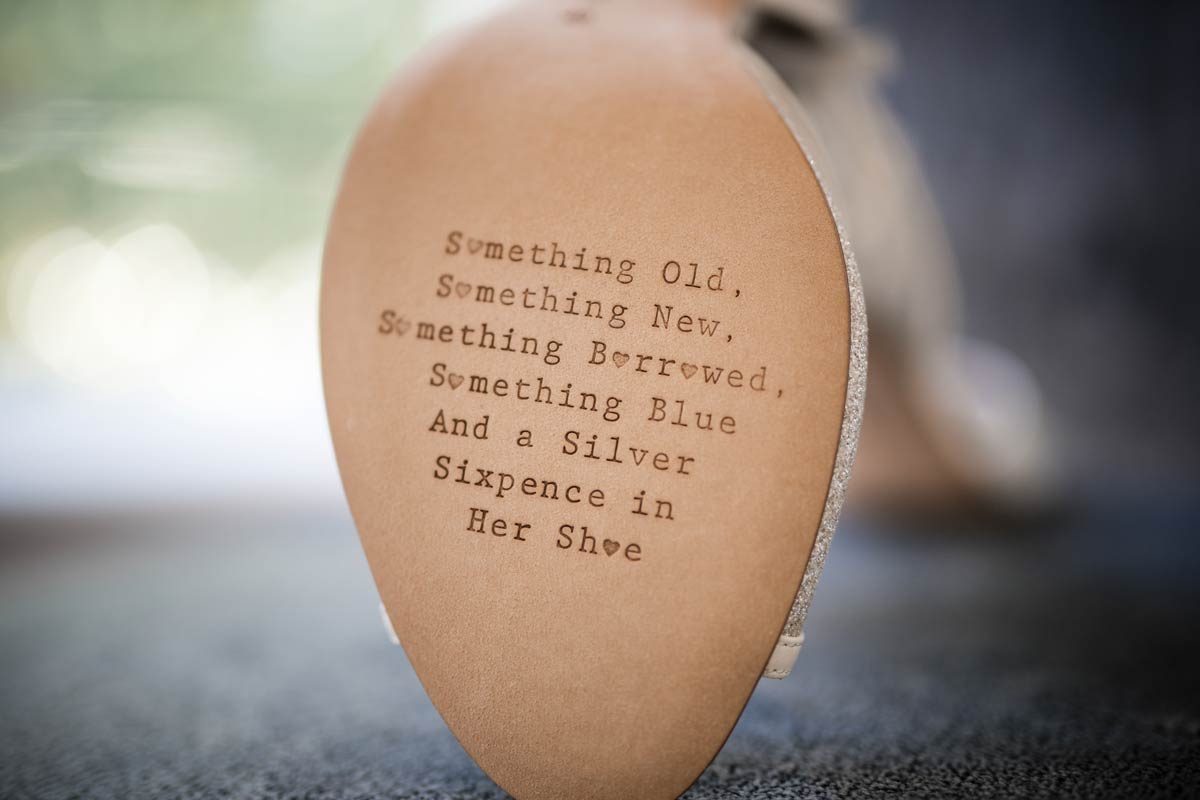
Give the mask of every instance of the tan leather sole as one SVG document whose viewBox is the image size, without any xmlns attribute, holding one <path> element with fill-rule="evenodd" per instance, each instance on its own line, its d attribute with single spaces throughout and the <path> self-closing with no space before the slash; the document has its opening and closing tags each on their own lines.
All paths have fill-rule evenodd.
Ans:
<svg viewBox="0 0 1200 800">
<path fill-rule="evenodd" d="M 611 1 L 521 4 L 426 51 L 388 88 L 366 123 L 348 162 L 327 239 L 321 305 L 322 359 L 331 430 L 347 496 L 384 605 L 417 675 L 462 746 L 501 787 L 519 798 L 670 798 L 684 792 L 719 750 L 765 669 L 786 673 L 849 474 L 865 375 L 865 329 L 856 274 L 821 184 L 799 140 L 801 122 L 772 76 L 735 41 L 720 3 Z"/>
</svg>

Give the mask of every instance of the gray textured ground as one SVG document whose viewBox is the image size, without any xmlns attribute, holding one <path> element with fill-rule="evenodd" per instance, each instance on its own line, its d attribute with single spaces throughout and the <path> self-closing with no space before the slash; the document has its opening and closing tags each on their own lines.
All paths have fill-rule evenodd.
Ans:
<svg viewBox="0 0 1200 800">
<path fill-rule="evenodd" d="M 836 540 L 796 674 L 786 682 L 764 682 L 722 754 L 688 797 L 1068 796 L 1089 798 L 1200 794 L 1199 548 L 1194 537 L 1200 507 L 1143 499 L 1099 500 L 1086 515 L 1039 532 L 914 537 L 849 525 Z M 114 522 L 109 530 L 68 522 L 4 525 L 0 588 L 0 797 L 481 798 L 503 796 L 457 746 L 422 693 L 400 650 L 386 643 L 378 626 L 373 588 L 348 520 L 334 516 L 303 520 Z"/>
</svg>

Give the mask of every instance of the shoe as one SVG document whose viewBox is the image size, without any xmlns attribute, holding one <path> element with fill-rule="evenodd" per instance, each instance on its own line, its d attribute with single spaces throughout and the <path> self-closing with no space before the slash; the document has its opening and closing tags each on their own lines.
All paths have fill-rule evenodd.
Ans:
<svg viewBox="0 0 1200 800">
<path fill-rule="evenodd" d="M 430 698 L 465 750 L 504 790 L 519 798 L 672 798 L 688 788 L 723 745 L 761 676 L 788 674 L 844 495 L 859 431 L 866 379 L 866 319 L 855 265 L 822 181 L 819 154 L 799 106 L 776 75 L 736 37 L 735 4 L 702 0 L 574 2 L 517 4 L 434 44 L 410 62 L 371 111 L 349 157 L 327 236 L 321 292 L 321 352 L 329 422 L 343 484 L 387 617 Z"/>
<path fill-rule="evenodd" d="M 892 518 L 899 514 L 924 518 L 966 514 L 1035 521 L 1061 504 L 1063 489 L 1054 427 L 1036 378 L 1019 358 L 994 344 L 965 335 L 959 271 L 941 217 L 918 160 L 898 122 L 883 101 L 880 84 L 898 60 L 889 41 L 856 27 L 847 0 L 758 0 L 752 14 L 743 15 L 745 39 L 774 67 L 804 108 L 826 151 L 828 187 L 854 245 L 872 325 L 872 382 L 851 504 Z"/>
</svg>

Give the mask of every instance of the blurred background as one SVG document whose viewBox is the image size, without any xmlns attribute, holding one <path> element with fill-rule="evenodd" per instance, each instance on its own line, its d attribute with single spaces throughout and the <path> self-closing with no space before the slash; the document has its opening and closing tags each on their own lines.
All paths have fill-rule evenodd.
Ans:
<svg viewBox="0 0 1200 800">
<path fill-rule="evenodd" d="M 314 308 L 323 231 L 349 141 L 366 108 L 388 77 L 425 38 L 495 3 L 356 0 L 338 4 L 240 1 L 183 5 L 114 0 L 98 3 L 10 0 L 2 5 L 0 33 L 0 413 L 0 508 L 8 513 L 238 502 L 339 503 L 319 392 Z M 1197 201 L 1195 12 L 1189 2 L 1135 8 L 1123 3 L 973 4 L 967 9 L 928 0 L 910 4 L 862 3 L 857 17 L 891 47 L 895 62 L 881 84 L 925 169 L 959 263 L 968 332 L 1005 345 L 1030 363 L 1055 412 L 1070 474 L 1097 479 L 1189 482 L 1197 467 L 1195 271 L 1198 244 L 1189 226 Z"/>
<path fill-rule="evenodd" d="M 316 305 L 322 237 L 344 157 L 360 119 L 389 76 L 428 38 L 495 5 L 487 0 L 220 0 L 209 2 L 4 0 L 0 7 L 0 793 L 6 796 L 492 796 L 497 793 L 441 727 L 407 667 L 375 628 L 374 593 L 345 508 L 325 424 L 317 356 Z M 850 511 L 811 617 L 809 646 L 788 685 L 763 687 L 721 758 L 696 788 L 696 797 L 803 789 L 818 794 L 1054 794 L 1186 794 L 1200 786 L 1200 670 L 1197 666 L 1200 378 L 1197 368 L 1200 175 L 1200 6 L 1191 3 L 861 1 L 852 19 L 885 53 L 877 84 L 925 173 L 957 263 L 965 333 L 1006 347 L 1028 365 L 1046 407 L 1063 486 L 1050 519 L 923 521 Z M 821 35 L 787 22 L 773 32 L 775 47 L 812 47 Z"/>
<path fill-rule="evenodd" d="M 222 2 L 197 4 L 132 2 L 39 2 L 4 2 L 0 19 L 0 181 L 0 266 L 5 311 L 0 339 L 4 428 L 0 504 L 9 513 L 237 503 L 339 503 L 340 493 L 325 430 L 316 351 L 315 310 L 322 236 L 350 136 L 385 80 L 423 39 L 471 9 L 470 4 L 356 1 L 346 3 Z"/>
</svg>

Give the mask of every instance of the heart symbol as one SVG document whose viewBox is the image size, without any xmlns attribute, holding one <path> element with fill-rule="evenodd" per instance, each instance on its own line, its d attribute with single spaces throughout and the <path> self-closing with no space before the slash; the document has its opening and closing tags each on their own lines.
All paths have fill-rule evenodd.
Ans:
<svg viewBox="0 0 1200 800">
<path fill-rule="evenodd" d="M 468 249 L 471 254 L 475 254 L 483 247 L 484 241 L 472 238 L 468 238 Z"/>
<path fill-rule="evenodd" d="M 411 322 L 404 318 L 399 318 L 395 324 L 395 330 L 397 334 L 402 336 L 407 333 L 411 326 Z"/>
<path fill-rule="evenodd" d="M 685 363 L 680 363 L 680 369 L 685 379 L 690 379 L 697 372 L 697 367 L 695 364 Z"/>
<path fill-rule="evenodd" d="M 619 550 L 620 546 L 619 542 L 609 539 L 604 539 L 602 546 L 606 554 L 611 557 L 613 555 Z"/>
<path fill-rule="evenodd" d="M 471 292 L 471 284 L 464 282 L 458 282 L 455 287 L 455 292 L 459 298 L 465 298 Z"/>
<path fill-rule="evenodd" d="M 630 357 L 628 354 L 620 352 L 613 352 L 612 359 L 613 363 L 619 368 L 624 366 L 628 362 Z"/>
<path fill-rule="evenodd" d="M 464 377 L 459 374 L 452 373 L 448 375 L 448 381 L 452 389 L 457 389 L 462 384 Z"/>
</svg>

